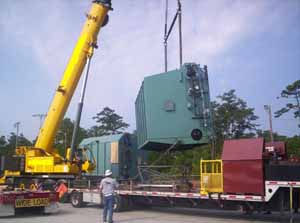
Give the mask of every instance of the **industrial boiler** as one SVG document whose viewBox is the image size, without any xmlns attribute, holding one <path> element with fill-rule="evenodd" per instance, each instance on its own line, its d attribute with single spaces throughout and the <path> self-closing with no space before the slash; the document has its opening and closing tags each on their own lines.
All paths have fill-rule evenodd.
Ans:
<svg viewBox="0 0 300 223">
<path fill-rule="evenodd" d="M 125 179 L 134 178 L 137 174 L 137 168 L 138 164 L 140 165 L 146 161 L 146 152 L 137 150 L 136 136 L 132 134 L 126 133 L 121 134 L 111 135 L 96 137 L 92 137 L 84 139 L 80 144 L 80 148 L 86 148 L 90 151 L 89 158 L 92 159 L 94 158 L 96 162 L 96 167 L 94 171 L 85 175 L 88 176 L 96 176 L 103 177 L 106 169 L 111 169 L 114 177 L 120 180 Z"/>
<path fill-rule="evenodd" d="M 176 149 L 188 149 L 192 148 L 196 145 L 202 145 L 210 142 L 212 127 L 209 88 L 207 66 L 202 67 L 198 64 L 192 63 L 186 63 L 179 69 L 145 77 L 135 102 L 138 145 L 139 149 L 160 151 L 168 149 L 172 145 L 176 144 Z"/>
</svg>

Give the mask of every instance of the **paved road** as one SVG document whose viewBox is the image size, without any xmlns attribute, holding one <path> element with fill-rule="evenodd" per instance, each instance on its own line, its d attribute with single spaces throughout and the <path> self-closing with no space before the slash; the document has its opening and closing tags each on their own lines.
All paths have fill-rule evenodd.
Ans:
<svg viewBox="0 0 300 223">
<path fill-rule="evenodd" d="M 128 212 L 115 213 L 114 219 L 116 223 L 169 223 L 210 223 L 243 223 L 250 222 L 254 223 L 278 222 L 288 222 L 288 217 L 286 217 L 280 221 L 279 214 L 267 215 L 254 215 L 253 217 L 245 216 L 237 212 L 229 212 L 205 210 L 198 210 L 167 208 L 154 208 L 156 209 L 128 211 Z M 28 214 L 16 217 L 0 218 L 0 223 L 97 223 L 101 222 L 101 215 L 102 209 L 96 206 L 93 206 L 77 209 L 68 204 L 60 204 L 60 210 L 58 214 L 44 215 L 33 215 Z M 299 214 L 294 222 L 300 222 L 300 216 Z"/>
</svg>

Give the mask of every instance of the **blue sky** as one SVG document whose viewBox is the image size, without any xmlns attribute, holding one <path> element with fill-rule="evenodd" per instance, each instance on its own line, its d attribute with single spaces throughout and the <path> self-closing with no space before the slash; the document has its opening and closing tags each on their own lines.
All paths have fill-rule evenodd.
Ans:
<svg viewBox="0 0 300 223">
<path fill-rule="evenodd" d="M 183 62 L 195 62 L 208 65 L 212 99 L 230 89 L 236 89 L 237 95 L 246 100 L 249 106 L 255 108 L 255 112 L 261 118 L 257 121 L 263 129 L 267 129 L 267 115 L 263 108 L 263 104 L 271 104 L 274 111 L 281 108 L 286 101 L 275 99 L 286 85 L 300 78 L 300 0 L 268 0 L 246 1 L 218 0 L 183 0 Z M 2 105 L 0 111 L 0 135 L 6 135 L 15 130 L 12 125 L 17 121 L 21 121 L 21 130 L 27 138 L 33 139 L 38 134 L 39 120 L 31 115 L 35 113 L 46 113 L 53 95 L 85 20 L 84 13 L 88 11 L 91 1 L 54 0 L 50 1 L 28 0 L 24 1 L 10 0 L 2 0 L 0 4 L 0 68 L 0 99 Z M 89 127 L 95 123 L 91 117 L 105 106 L 113 107 L 131 126 L 130 130 L 135 129 L 134 101 L 144 76 L 163 72 L 163 58 L 164 0 L 145 1 L 139 0 L 124 1 L 114 0 L 113 5 L 114 11 L 110 12 L 110 22 L 99 34 L 99 48 L 94 54 L 82 121 L 82 127 Z M 292 135 L 299 134 L 298 121 L 291 115 L 286 115 L 274 120 L 274 130 L 282 134 Z M 177 25 L 169 41 L 169 69 L 178 68 L 178 54 Z M 77 91 L 66 115 L 74 119 L 76 106 L 79 96 Z M 169 0 L 170 12 L 170 21 L 176 9 L 176 0 Z"/>
</svg>

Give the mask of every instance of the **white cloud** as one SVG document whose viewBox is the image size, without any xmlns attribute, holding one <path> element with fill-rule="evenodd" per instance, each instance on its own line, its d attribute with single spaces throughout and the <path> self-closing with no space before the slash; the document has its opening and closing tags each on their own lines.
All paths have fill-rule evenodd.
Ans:
<svg viewBox="0 0 300 223">
<path fill-rule="evenodd" d="M 127 2 L 121 1 L 113 1 L 114 11 L 110 12 L 110 23 L 101 31 L 99 39 L 100 49 L 96 50 L 91 71 L 82 122 L 85 127 L 93 124 L 91 118 L 97 111 L 107 105 L 114 108 L 129 121 L 134 130 L 134 101 L 143 77 L 150 74 L 162 72 L 163 68 L 163 41 L 164 1 L 140 1 L 136 0 Z M 8 7 L 1 12 L 0 18 L 2 30 L 2 35 L 7 35 L 11 37 L 11 43 L 16 42 L 27 50 L 31 52 L 36 61 L 45 71 L 43 78 L 48 80 L 48 86 L 54 91 L 70 55 L 84 21 L 83 13 L 89 9 L 89 2 L 67 1 L 8 1 L 4 4 Z M 239 45 L 240 41 L 272 26 L 272 18 L 281 16 L 283 11 L 269 11 L 270 7 L 279 2 L 273 1 L 191 1 L 182 1 L 183 7 L 183 43 L 184 61 L 193 61 L 212 66 L 219 66 L 220 62 L 215 62 L 217 58 L 232 47 Z M 176 25 L 169 42 L 169 69 L 178 68 L 178 50 L 177 27 Z M 75 117 L 75 107 L 78 96 L 75 96 L 69 110 L 69 115 Z M 176 2 L 170 1 L 170 21 L 175 12 Z M 226 89 L 226 82 L 225 77 L 221 77 L 218 84 Z M 28 126 L 24 127 L 31 130 L 25 132 L 32 137 L 36 131 Z M 211 79 L 218 81 L 213 73 Z M 226 60 L 230 64 L 230 57 Z M 268 18 L 264 24 L 264 18 Z"/>
</svg>

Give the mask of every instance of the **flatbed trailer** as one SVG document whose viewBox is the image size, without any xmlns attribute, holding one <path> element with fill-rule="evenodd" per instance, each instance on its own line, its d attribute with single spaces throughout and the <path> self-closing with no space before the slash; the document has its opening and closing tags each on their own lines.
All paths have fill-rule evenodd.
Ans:
<svg viewBox="0 0 300 223">
<path fill-rule="evenodd" d="M 260 212 L 279 212 L 283 215 L 285 212 L 289 212 L 292 220 L 293 213 L 297 213 L 300 205 L 300 164 L 286 158 L 286 151 L 284 145 L 278 143 L 266 146 L 262 138 L 256 138 L 252 139 L 226 140 L 223 147 L 222 159 L 218 160 L 200 160 L 200 173 L 197 179 L 192 179 L 184 178 L 169 182 L 166 178 L 159 181 L 155 178 L 149 177 L 150 181 L 146 178 L 140 177 L 139 179 L 120 182 L 120 188 L 116 191 L 115 208 L 116 211 L 128 210 L 136 206 L 146 205 L 157 206 L 172 206 L 196 208 L 208 208 L 219 209 L 240 210 L 245 213 L 250 214 L 255 211 Z M 91 181 L 82 187 L 77 187 L 73 185 L 68 185 L 68 192 L 71 202 L 74 207 L 80 207 L 87 203 L 91 203 L 102 204 L 102 200 L 98 186 Z"/>
<path fill-rule="evenodd" d="M 248 194 L 231 194 L 217 193 L 201 194 L 199 188 L 198 192 L 164 191 L 152 189 L 151 190 L 141 189 L 120 189 L 116 191 L 116 196 L 114 209 L 117 211 L 122 211 L 131 209 L 135 206 L 143 205 L 162 206 L 172 206 L 196 208 L 209 208 L 232 209 L 239 209 L 248 214 L 254 211 L 280 211 L 283 215 L 285 211 L 290 211 L 298 209 L 299 205 L 299 198 L 294 196 L 299 196 L 300 186 L 300 181 L 265 181 L 265 196 L 260 196 Z M 81 207 L 89 203 L 102 205 L 102 199 L 98 188 L 73 188 L 72 187 L 68 188 L 71 204 L 75 207 Z M 148 185 L 147 188 L 158 188 L 160 185 Z"/>
<path fill-rule="evenodd" d="M 13 216 L 22 210 L 26 212 L 30 210 L 40 210 L 41 212 L 46 214 L 51 213 L 56 213 L 58 210 L 58 204 L 59 198 L 57 192 L 49 191 L 23 191 L 25 190 L 16 191 L 2 190 L 0 193 L 0 217 Z"/>
</svg>

